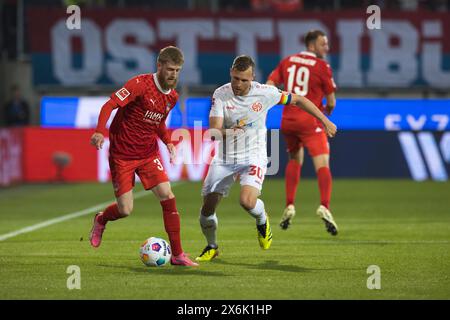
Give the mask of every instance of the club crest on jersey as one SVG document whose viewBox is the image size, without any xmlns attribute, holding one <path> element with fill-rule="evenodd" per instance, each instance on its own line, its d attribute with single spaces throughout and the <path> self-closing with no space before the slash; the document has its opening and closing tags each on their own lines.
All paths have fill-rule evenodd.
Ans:
<svg viewBox="0 0 450 320">
<path fill-rule="evenodd" d="M 124 101 L 130 94 L 130 93 L 126 88 L 122 88 L 115 93 L 118 98 L 122 101 Z"/>
<path fill-rule="evenodd" d="M 254 103 L 251 107 L 253 111 L 258 112 L 262 110 L 262 104 L 258 102 Z"/>
<path fill-rule="evenodd" d="M 166 109 L 165 110 L 167 114 L 171 109 L 171 105 L 169 102 L 166 106 Z"/>
</svg>

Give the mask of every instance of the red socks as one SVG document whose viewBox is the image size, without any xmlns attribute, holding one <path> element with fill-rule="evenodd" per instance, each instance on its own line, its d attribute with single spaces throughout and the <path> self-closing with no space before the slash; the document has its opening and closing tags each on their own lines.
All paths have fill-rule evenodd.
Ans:
<svg viewBox="0 0 450 320">
<path fill-rule="evenodd" d="M 327 208 L 328 210 L 331 196 L 332 184 L 332 178 L 330 170 L 328 167 L 321 167 L 317 172 L 318 183 L 320 192 L 321 200 L 321 204 Z"/>
<path fill-rule="evenodd" d="M 166 200 L 160 202 L 163 212 L 163 217 L 165 229 L 168 235 L 173 256 L 176 256 L 182 253 L 183 251 L 181 244 L 180 233 L 180 218 L 176 207 L 176 203 L 175 198 L 170 199 Z"/>
<path fill-rule="evenodd" d="M 288 163 L 286 167 L 285 174 L 285 178 L 286 200 L 286 206 L 291 205 L 289 204 L 294 204 L 294 201 L 296 193 L 300 178 L 301 166 L 297 161 L 292 159 Z"/>
<path fill-rule="evenodd" d="M 296 193 L 297 189 L 300 179 L 301 165 L 295 160 L 289 160 L 289 161 L 286 167 L 285 174 L 286 201 L 286 206 L 294 203 Z M 317 176 L 321 200 L 322 205 L 329 209 L 332 187 L 332 178 L 330 169 L 327 167 L 321 167 L 317 172 Z"/>
<path fill-rule="evenodd" d="M 113 221 L 122 218 L 122 216 L 120 215 L 117 203 L 113 203 L 115 204 L 112 204 L 105 209 L 103 213 L 97 216 L 97 221 L 101 224 L 105 225 L 108 221 Z"/>
<path fill-rule="evenodd" d="M 167 232 L 172 250 L 173 255 L 177 256 L 183 252 L 181 244 L 180 235 L 180 218 L 176 206 L 175 198 L 166 200 L 160 202 L 163 212 L 163 218 L 166 232 Z M 103 213 L 97 216 L 97 221 L 101 224 L 105 225 L 109 221 L 113 221 L 122 218 L 119 212 L 118 207 L 116 202 L 107 207 Z"/>
</svg>

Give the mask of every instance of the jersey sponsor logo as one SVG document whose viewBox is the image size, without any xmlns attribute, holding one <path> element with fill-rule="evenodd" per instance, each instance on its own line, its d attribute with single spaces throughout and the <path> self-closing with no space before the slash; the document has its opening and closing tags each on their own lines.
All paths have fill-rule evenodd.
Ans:
<svg viewBox="0 0 450 320">
<path fill-rule="evenodd" d="M 122 88 L 115 93 L 118 98 L 122 101 L 124 101 L 130 94 L 130 93 L 126 88 Z"/>
<path fill-rule="evenodd" d="M 234 110 L 237 108 L 234 106 L 226 106 L 226 109 L 229 110 Z"/>
<path fill-rule="evenodd" d="M 242 127 L 246 126 L 247 124 L 248 118 L 247 117 L 240 119 L 236 120 L 236 122 L 237 126 Z"/>
<path fill-rule="evenodd" d="M 254 103 L 251 107 L 253 111 L 258 112 L 262 110 L 262 108 L 263 108 L 261 103 L 259 102 L 255 102 L 257 103 Z"/>
<path fill-rule="evenodd" d="M 143 120 L 150 123 L 155 124 L 159 124 L 162 120 L 164 116 L 163 114 L 157 112 L 149 111 L 148 109 L 144 115 Z"/>
</svg>

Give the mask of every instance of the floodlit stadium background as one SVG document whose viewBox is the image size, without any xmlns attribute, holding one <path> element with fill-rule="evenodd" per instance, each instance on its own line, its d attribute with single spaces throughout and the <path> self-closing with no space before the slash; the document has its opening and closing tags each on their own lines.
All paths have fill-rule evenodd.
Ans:
<svg viewBox="0 0 450 320">
<path fill-rule="evenodd" d="M 5 105 L 12 95 L 11 87 L 17 84 L 30 107 L 30 126 L 17 129 L 2 129 L 1 139 L 0 184 L 4 186 L 26 182 L 46 182 L 58 179 L 69 181 L 104 181 L 106 176 L 95 150 L 85 142 L 96 122 L 99 109 L 110 93 L 117 89 L 133 75 L 155 71 L 155 58 L 160 48 L 173 43 L 184 51 L 186 59 L 179 86 L 180 100 L 168 121 L 169 128 L 193 128 L 196 121 L 207 127 L 209 98 L 214 88 L 229 81 L 228 69 L 234 56 L 243 53 L 252 55 L 257 63 L 257 81 L 264 82 L 281 57 L 303 49 L 302 35 L 311 28 L 325 29 L 330 41 L 331 49 L 328 59 L 334 71 L 334 77 L 339 89 L 336 112 L 332 117 L 341 132 L 332 143 L 332 168 L 336 177 L 410 178 L 416 180 L 448 180 L 450 153 L 449 119 L 450 115 L 450 50 L 448 1 L 367 1 L 367 6 L 361 5 L 360 1 L 295 1 L 285 7 L 260 1 L 119 1 L 4 1 L 1 6 L 2 20 L 0 79 L 1 125 L 6 126 Z M 365 12 L 370 4 L 381 5 L 381 29 L 367 29 L 370 13 Z M 65 12 L 69 4 L 77 4 L 81 10 L 80 29 L 69 29 L 67 25 L 74 11 Z M 71 161 L 59 176 L 53 158 L 58 151 L 67 154 Z M 268 128 L 278 130 L 282 108 L 278 106 L 269 113 Z M 196 167 L 197 172 L 190 175 L 172 174 L 173 179 L 201 179 L 205 167 Z M 53 129 L 63 129 L 60 133 L 53 135 L 52 144 L 44 147 L 40 143 Z M 280 144 L 280 169 L 274 173 L 282 177 L 286 156 Z M 312 169 L 308 161 L 303 174 L 312 176 Z M 356 147 L 359 153 L 348 158 L 348 152 Z M 368 138 L 372 143 L 357 143 Z M 68 144 L 66 135 L 70 135 L 72 143 Z M 376 156 L 380 161 L 369 161 Z"/>
</svg>

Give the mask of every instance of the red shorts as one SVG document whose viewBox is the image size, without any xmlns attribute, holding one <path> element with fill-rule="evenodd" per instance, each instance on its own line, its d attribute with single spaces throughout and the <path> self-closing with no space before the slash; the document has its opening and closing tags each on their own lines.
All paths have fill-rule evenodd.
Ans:
<svg viewBox="0 0 450 320">
<path fill-rule="evenodd" d="M 128 160 L 109 158 L 110 169 L 115 196 L 118 197 L 131 190 L 135 184 L 135 173 L 138 175 L 145 189 L 147 190 L 151 189 L 161 183 L 169 181 L 167 174 L 164 169 L 160 158 L 156 155 L 146 159 L 134 160 Z"/>
<path fill-rule="evenodd" d="M 301 147 L 305 147 L 312 158 L 313 157 L 323 154 L 329 154 L 329 145 L 327 135 L 322 128 L 319 132 L 315 132 L 303 133 L 295 131 L 282 130 L 283 135 L 285 139 L 287 146 L 287 152 L 294 152 L 298 151 Z"/>
</svg>

